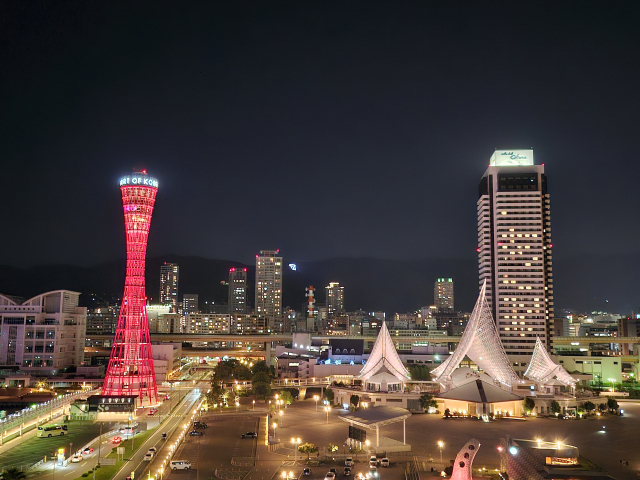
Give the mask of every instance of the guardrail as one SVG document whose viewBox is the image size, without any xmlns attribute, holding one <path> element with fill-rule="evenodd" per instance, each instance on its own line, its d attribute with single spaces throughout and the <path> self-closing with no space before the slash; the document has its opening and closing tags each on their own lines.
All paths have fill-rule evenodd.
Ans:
<svg viewBox="0 0 640 480">
<path fill-rule="evenodd" d="M 96 391 L 79 391 L 79 392 L 67 394 L 40 405 L 36 408 L 22 414 L 4 422 L 0 423 L 0 445 L 2 445 L 5 440 L 5 436 L 7 431 L 20 426 L 43 415 L 51 414 L 55 409 L 65 405 L 75 399 L 85 397 L 94 394 Z"/>
</svg>

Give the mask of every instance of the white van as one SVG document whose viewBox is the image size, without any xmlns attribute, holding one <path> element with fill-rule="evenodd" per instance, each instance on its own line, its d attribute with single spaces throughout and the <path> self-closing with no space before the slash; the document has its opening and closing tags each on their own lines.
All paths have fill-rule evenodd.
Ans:
<svg viewBox="0 0 640 480">
<path fill-rule="evenodd" d="M 191 468 L 191 464 L 189 461 L 183 460 L 172 460 L 170 464 L 171 469 L 174 470 L 188 470 Z"/>
</svg>

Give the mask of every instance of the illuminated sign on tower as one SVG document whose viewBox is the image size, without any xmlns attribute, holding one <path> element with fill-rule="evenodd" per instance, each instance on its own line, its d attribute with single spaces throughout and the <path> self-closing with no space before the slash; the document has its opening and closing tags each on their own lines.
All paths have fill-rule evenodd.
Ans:
<svg viewBox="0 0 640 480">
<path fill-rule="evenodd" d="M 144 172 L 121 178 L 120 183 L 124 211 L 127 253 L 125 286 L 115 335 L 102 391 L 103 396 L 137 395 L 141 406 L 146 400 L 151 404 L 157 403 L 157 388 L 153 362 L 146 305 L 145 284 L 145 260 L 149 229 L 159 182 Z"/>
</svg>

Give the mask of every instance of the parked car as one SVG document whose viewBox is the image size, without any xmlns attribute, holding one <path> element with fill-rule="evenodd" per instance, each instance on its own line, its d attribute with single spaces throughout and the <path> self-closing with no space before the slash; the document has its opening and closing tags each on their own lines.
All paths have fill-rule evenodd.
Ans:
<svg viewBox="0 0 640 480">
<path fill-rule="evenodd" d="M 311 475 L 311 471 L 309 467 L 305 467 L 303 470 L 303 476 L 309 476 Z"/>
<path fill-rule="evenodd" d="M 83 459 L 82 455 L 76 454 L 78 455 L 74 455 L 71 459 L 71 462 L 74 463 L 78 463 L 83 460 Z"/>
<path fill-rule="evenodd" d="M 87 455 L 85 454 L 90 454 L 94 452 L 94 449 L 90 447 L 88 447 L 81 451 L 83 452 L 80 453 Z"/>
<path fill-rule="evenodd" d="M 204 428 L 208 428 L 208 426 L 205 422 L 199 421 L 194 421 L 193 426 L 195 429 Z"/>
<path fill-rule="evenodd" d="M 337 469 L 332 467 L 332 468 L 329 469 L 329 472 L 335 474 L 333 475 L 337 475 Z"/>
<path fill-rule="evenodd" d="M 143 461 L 151 461 L 153 458 L 154 454 L 150 452 L 147 452 L 143 458 Z"/>
<path fill-rule="evenodd" d="M 347 467 L 352 467 L 354 466 L 354 462 L 352 457 L 347 457 L 345 460 L 344 465 Z"/>
<path fill-rule="evenodd" d="M 158 452 L 157 451 L 156 447 L 152 447 L 148 449 L 148 453 L 153 453 L 154 455 Z"/>
<path fill-rule="evenodd" d="M 389 467 L 390 463 L 389 459 L 386 457 L 385 457 L 381 459 L 380 464 L 383 467 Z"/>
<path fill-rule="evenodd" d="M 253 432 L 246 432 L 241 435 L 241 438 L 255 438 L 257 437 L 257 433 Z"/>
<path fill-rule="evenodd" d="M 372 455 L 370 458 L 369 463 L 370 467 L 377 467 L 378 463 L 378 458 L 377 460 L 376 456 Z"/>
<path fill-rule="evenodd" d="M 344 475 L 347 476 L 351 476 L 351 468 L 349 467 L 344 467 Z"/>
<path fill-rule="evenodd" d="M 193 430 L 188 434 L 191 436 L 203 436 L 204 434 L 205 433 L 197 430 Z"/>
<path fill-rule="evenodd" d="M 325 475 L 324 480 L 335 480 L 336 476 L 335 473 L 331 472 L 329 472 Z"/>
</svg>

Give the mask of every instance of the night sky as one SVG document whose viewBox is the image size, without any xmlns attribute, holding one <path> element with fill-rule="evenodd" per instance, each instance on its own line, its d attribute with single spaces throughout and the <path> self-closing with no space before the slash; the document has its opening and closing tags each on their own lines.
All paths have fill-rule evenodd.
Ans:
<svg viewBox="0 0 640 480">
<path fill-rule="evenodd" d="M 640 233 L 638 184 L 640 92 L 640 2 L 305 2 L 60 2 L 14 1 L 0 5 L 0 156 L 2 162 L 0 263 L 21 266 L 62 263 L 86 265 L 124 257 L 124 233 L 118 178 L 136 168 L 145 168 L 161 182 L 150 234 L 149 254 L 181 254 L 249 262 L 260 249 L 280 248 L 287 262 L 366 256 L 391 259 L 474 258 L 477 240 L 476 219 L 477 186 L 495 148 L 534 148 L 536 163 L 544 163 L 549 178 L 555 260 L 586 254 L 638 254 Z"/>
</svg>

